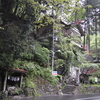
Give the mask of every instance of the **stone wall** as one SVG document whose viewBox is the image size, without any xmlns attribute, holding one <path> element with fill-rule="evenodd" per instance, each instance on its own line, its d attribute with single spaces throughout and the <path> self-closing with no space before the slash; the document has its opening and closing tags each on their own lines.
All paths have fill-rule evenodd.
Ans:
<svg viewBox="0 0 100 100">
<path fill-rule="evenodd" d="M 100 86 L 77 86 L 75 90 L 74 89 L 73 94 L 96 94 L 100 93 Z"/>
<path fill-rule="evenodd" d="M 36 92 L 40 95 L 57 95 L 61 94 L 60 91 L 61 93 L 61 88 L 59 82 L 58 85 L 54 85 L 49 82 L 46 80 L 42 78 L 36 78 L 34 82 L 36 85 L 36 89 L 35 87 Z"/>
<path fill-rule="evenodd" d="M 90 86 L 92 85 L 88 86 L 89 85 L 85 86 L 84 85 L 82 86 L 83 85 L 79 86 L 72 85 L 68 85 L 62 90 L 63 94 L 72 94 L 76 95 L 87 94 L 96 94 L 100 93 L 100 86 Z"/>
</svg>

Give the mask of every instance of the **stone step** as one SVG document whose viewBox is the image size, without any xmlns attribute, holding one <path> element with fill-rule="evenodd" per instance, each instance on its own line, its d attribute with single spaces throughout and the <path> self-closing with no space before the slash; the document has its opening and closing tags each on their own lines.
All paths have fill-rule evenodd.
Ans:
<svg viewBox="0 0 100 100">
<path fill-rule="evenodd" d="M 72 85 L 67 85 L 67 87 L 66 85 L 62 91 L 63 94 L 73 94 L 73 92 L 76 88 L 76 86 Z"/>
</svg>

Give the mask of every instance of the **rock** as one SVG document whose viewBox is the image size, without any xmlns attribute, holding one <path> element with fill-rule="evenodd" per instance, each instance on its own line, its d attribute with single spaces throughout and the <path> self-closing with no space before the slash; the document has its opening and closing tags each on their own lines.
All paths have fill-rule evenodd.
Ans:
<svg viewBox="0 0 100 100">
<path fill-rule="evenodd" d="M 8 92 L 13 90 L 17 88 L 14 86 L 10 87 L 8 87 L 7 91 L 8 89 Z"/>
</svg>

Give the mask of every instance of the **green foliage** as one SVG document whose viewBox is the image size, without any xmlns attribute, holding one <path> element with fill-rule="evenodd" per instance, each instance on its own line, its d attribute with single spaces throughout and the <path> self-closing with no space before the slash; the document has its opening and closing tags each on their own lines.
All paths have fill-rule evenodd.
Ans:
<svg viewBox="0 0 100 100">
<path fill-rule="evenodd" d="M 35 84 L 33 82 L 33 77 L 31 80 L 30 76 L 27 76 L 25 79 L 25 83 L 24 81 L 22 85 L 24 86 L 22 87 L 34 88 L 35 86 Z"/>
<path fill-rule="evenodd" d="M 64 13 L 68 16 L 65 17 L 68 23 L 69 22 L 77 20 L 75 21 L 79 20 L 82 20 L 84 17 L 85 10 L 84 7 L 83 8 L 80 2 L 80 0 L 70 0 L 72 1 L 68 0 L 66 2 L 65 0 L 64 6 L 65 4 L 64 9 Z M 72 5 L 73 5 L 73 6 L 72 7 Z M 67 10 L 66 11 L 66 9 L 67 9 Z"/>
<path fill-rule="evenodd" d="M 95 77 L 89 77 L 89 82 L 93 84 L 95 84 Z"/>
<path fill-rule="evenodd" d="M 65 63 L 66 62 L 62 59 L 58 59 L 56 60 L 55 61 L 55 68 L 59 68 L 57 67 L 62 66 L 62 68 Z"/>
<path fill-rule="evenodd" d="M 53 19 L 51 18 L 47 15 L 43 16 L 42 18 L 39 18 L 41 19 L 36 22 L 37 25 L 36 28 L 38 29 L 44 26 L 49 26 L 47 25 L 53 24 Z"/>
<path fill-rule="evenodd" d="M 91 35 L 91 43 L 90 41 L 91 46 L 91 50 L 94 57 L 96 56 L 96 52 L 99 56 L 100 52 L 100 37 L 98 33 L 97 38 L 97 51 L 96 49 L 96 45 L 95 40 L 96 36 L 95 35 Z"/>
<path fill-rule="evenodd" d="M 44 79 L 48 80 L 49 82 L 53 84 L 57 84 L 58 80 L 58 78 L 57 77 L 52 75 L 52 72 L 50 68 L 46 68 L 45 70 L 44 68 L 43 74 L 44 75 L 42 75 Z"/>
<path fill-rule="evenodd" d="M 31 60 L 35 57 L 34 56 L 32 53 L 20 53 L 20 56 L 22 59 Z"/>
<path fill-rule="evenodd" d="M 0 55 L 0 67 L 3 67 L 1 68 L 11 66 L 13 61 L 13 55 L 8 54 L 4 53 L 3 53 L 1 54 Z"/>
<path fill-rule="evenodd" d="M 52 76 L 52 72 L 50 68 L 44 68 L 35 63 L 32 62 L 28 63 L 23 67 L 23 68 L 28 71 L 29 71 L 28 76 L 27 75 L 26 79 L 29 79 L 27 80 L 28 84 L 29 84 L 28 80 L 30 81 L 30 85 L 29 86 L 32 84 L 32 80 L 33 81 L 35 76 L 39 77 L 43 77 L 42 78 L 47 80 L 53 84 L 56 84 L 57 80 L 58 81 L 57 77 Z M 30 78 L 28 78 L 28 77 L 29 77 Z M 34 86 L 34 85 L 33 84 L 33 86 Z"/>
<path fill-rule="evenodd" d="M 4 30 L 3 26 L 2 28 L 1 26 L 0 29 Z"/>
<path fill-rule="evenodd" d="M 34 55 L 35 53 L 35 61 L 39 63 L 40 65 L 45 66 L 46 66 L 48 58 L 49 50 L 47 48 L 43 47 L 40 46 L 42 45 L 37 44 L 35 50 Z"/>
<path fill-rule="evenodd" d="M 93 73 L 93 76 L 95 76 L 99 78 L 100 78 L 100 69 L 97 70 L 97 71 Z"/>
<path fill-rule="evenodd" d="M 18 7 L 16 11 L 16 15 L 25 19 L 25 20 L 32 21 L 36 20 L 39 16 L 38 14 L 39 12 L 39 8 L 40 8 L 38 4 L 39 3 L 37 3 L 32 0 L 27 0 L 29 1 L 24 0 L 20 0 L 19 2 L 18 0 Z M 16 8 L 15 7 L 15 9 L 16 9 Z"/>
<path fill-rule="evenodd" d="M 83 64 L 82 62 L 81 67 L 86 68 L 84 67 L 89 68 L 90 66 L 91 70 L 93 68 L 98 68 L 99 67 L 98 64 L 86 62 L 84 63 Z"/>
<path fill-rule="evenodd" d="M 29 72 L 27 77 L 26 79 L 27 79 L 27 78 L 30 80 L 27 80 L 27 82 L 30 81 L 30 85 L 32 85 L 32 80 L 33 80 L 35 76 L 41 77 L 49 81 L 54 84 L 56 84 L 57 78 L 57 77 L 52 76 L 51 72 L 52 72 L 50 68 L 45 68 L 41 67 L 38 63 L 34 62 L 22 61 L 17 60 L 14 64 L 13 66 L 16 68 L 20 69 L 24 69 L 28 71 Z M 29 79 L 28 77 L 30 77 Z M 33 86 L 34 86 L 34 85 L 33 84 Z"/>
<path fill-rule="evenodd" d="M 74 67 L 75 66 L 80 67 L 82 62 L 84 61 L 84 59 L 83 55 L 81 51 L 76 45 L 77 44 L 74 44 L 71 42 L 74 38 L 74 42 L 75 41 L 79 43 L 81 42 L 81 40 L 76 38 L 77 37 L 79 36 L 77 36 L 73 37 L 75 36 L 69 37 L 65 37 L 61 36 L 59 39 L 59 43 L 57 44 L 56 45 L 57 48 L 61 50 L 61 52 L 59 52 L 58 57 L 62 59 L 63 61 L 63 63 L 61 63 L 61 66 L 63 66 L 63 64 L 67 62 L 68 63 L 72 63 Z M 59 64 L 59 61 L 58 62 Z"/>
<path fill-rule="evenodd" d="M 72 62 L 71 62 L 74 66 L 81 67 L 83 62 L 85 62 L 84 57 L 80 50 L 79 51 L 77 47 L 76 49 L 76 53 L 74 50 L 75 54 L 73 59 L 72 57 Z"/>
<path fill-rule="evenodd" d="M 71 40 L 79 44 L 80 44 L 81 40 L 81 38 L 79 34 L 77 34 L 73 33 L 71 36 Z"/>
<path fill-rule="evenodd" d="M 17 69 L 22 68 L 27 64 L 27 61 L 22 61 L 19 59 L 20 60 L 16 59 L 18 60 L 13 61 L 12 67 Z"/>
</svg>

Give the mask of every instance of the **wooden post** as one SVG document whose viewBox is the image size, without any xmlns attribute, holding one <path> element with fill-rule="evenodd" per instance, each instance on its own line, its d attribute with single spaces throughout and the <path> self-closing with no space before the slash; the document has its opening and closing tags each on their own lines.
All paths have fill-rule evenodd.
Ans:
<svg viewBox="0 0 100 100">
<path fill-rule="evenodd" d="M 6 89 L 7 83 L 7 78 L 8 72 L 6 70 L 5 77 L 3 89 L 3 93 Z"/>
<path fill-rule="evenodd" d="M 22 85 L 23 75 L 23 74 L 21 74 L 20 83 L 20 89 Z"/>
</svg>

